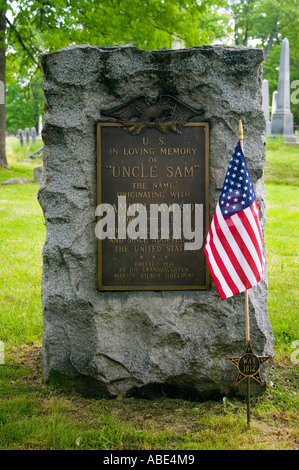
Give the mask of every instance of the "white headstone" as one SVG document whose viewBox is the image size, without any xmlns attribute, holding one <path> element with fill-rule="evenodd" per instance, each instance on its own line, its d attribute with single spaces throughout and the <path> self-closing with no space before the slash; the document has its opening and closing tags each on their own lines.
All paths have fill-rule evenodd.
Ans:
<svg viewBox="0 0 299 470">
<path fill-rule="evenodd" d="M 269 135 L 271 134 L 271 124 L 269 114 L 269 84 L 267 79 L 262 80 L 262 108 L 265 116 L 266 124 L 266 134 Z"/>
<path fill-rule="evenodd" d="M 38 132 L 38 136 L 41 137 L 42 129 L 42 115 L 39 115 L 39 119 Z"/>
<path fill-rule="evenodd" d="M 278 92 L 276 91 L 274 91 L 272 95 L 272 104 L 271 121 L 272 121 L 274 113 L 275 113 L 277 106 L 277 98 Z"/>
</svg>

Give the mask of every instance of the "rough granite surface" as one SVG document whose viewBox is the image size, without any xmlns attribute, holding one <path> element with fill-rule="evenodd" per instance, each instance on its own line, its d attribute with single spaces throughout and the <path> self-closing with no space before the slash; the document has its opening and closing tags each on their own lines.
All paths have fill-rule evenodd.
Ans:
<svg viewBox="0 0 299 470">
<path fill-rule="evenodd" d="M 263 230 L 266 218 L 266 205 L 263 178 L 265 159 L 265 121 L 262 109 L 262 50 L 242 47 L 204 46 L 178 50 L 145 51 L 129 46 L 98 47 L 82 45 L 68 47 L 53 53 L 41 55 L 45 109 L 43 169 L 38 197 L 44 213 L 47 231 L 43 252 L 42 298 L 44 323 L 43 336 L 43 365 L 45 382 L 58 380 L 88 396 L 137 396 L 150 398 L 159 395 L 197 399 L 216 398 L 231 394 L 244 394 L 244 382 L 233 388 L 238 369 L 224 357 L 242 355 L 246 347 L 245 330 L 244 292 L 222 302 L 212 281 L 208 291 L 157 291 L 103 292 L 97 291 L 97 240 L 95 235 L 97 195 L 96 160 L 96 124 L 109 120 L 100 111 L 119 105 L 139 95 L 155 99 L 162 94 L 171 95 L 194 108 L 204 108 L 200 121 L 210 123 L 210 215 L 212 219 L 229 161 L 238 139 L 238 120 L 242 118 L 244 129 L 244 151 L 258 201 Z M 266 271 L 262 281 L 249 291 L 250 329 L 253 349 L 257 355 L 273 355 L 273 336 L 267 313 L 267 276 Z M 260 394 L 263 388 L 252 379 L 252 393 Z M 261 367 L 262 376 L 265 381 L 271 362 Z"/>
</svg>

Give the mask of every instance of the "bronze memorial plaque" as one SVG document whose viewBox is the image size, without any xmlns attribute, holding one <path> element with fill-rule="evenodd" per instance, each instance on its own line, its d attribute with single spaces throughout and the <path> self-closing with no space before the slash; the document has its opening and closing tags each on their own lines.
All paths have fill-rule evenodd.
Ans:
<svg viewBox="0 0 299 470">
<path fill-rule="evenodd" d="M 130 133 L 123 124 L 109 123 L 99 123 L 97 131 L 98 157 L 98 199 L 96 232 L 98 239 L 98 290 L 192 290 L 208 288 L 208 271 L 203 248 L 208 227 L 208 124 L 192 122 L 181 126 L 179 132 L 163 132 L 160 128 L 148 127 L 141 132 Z"/>
</svg>

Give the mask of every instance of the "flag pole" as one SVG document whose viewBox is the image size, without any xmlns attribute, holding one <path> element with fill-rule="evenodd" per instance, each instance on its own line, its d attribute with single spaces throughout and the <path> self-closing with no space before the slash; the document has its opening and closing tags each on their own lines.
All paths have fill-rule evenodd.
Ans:
<svg viewBox="0 0 299 470">
<path fill-rule="evenodd" d="M 247 346 L 250 342 L 250 336 L 249 315 L 248 294 L 248 290 L 245 290 L 245 318 L 246 334 L 246 338 Z M 250 424 L 250 377 L 247 377 L 247 425 L 249 428 Z M 243 127 L 242 120 L 239 120 L 239 125 L 238 134 L 240 145 L 243 153 L 243 141 L 244 137 L 243 132 Z"/>
<path fill-rule="evenodd" d="M 246 341 L 249 342 L 250 342 L 250 337 L 249 318 L 248 298 L 248 292 L 246 289 L 245 294 L 245 315 L 246 335 Z M 239 137 L 240 145 L 243 153 L 243 140 L 244 138 L 243 133 L 243 129 L 242 120 L 239 120 Z"/>
</svg>

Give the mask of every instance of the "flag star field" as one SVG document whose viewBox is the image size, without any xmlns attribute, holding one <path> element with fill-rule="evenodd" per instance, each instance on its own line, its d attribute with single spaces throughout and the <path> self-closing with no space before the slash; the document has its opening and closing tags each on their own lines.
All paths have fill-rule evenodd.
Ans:
<svg viewBox="0 0 299 470">
<path fill-rule="evenodd" d="M 232 156 L 226 175 L 219 201 L 220 201 L 220 207 L 222 214 L 225 219 L 250 206 L 255 201 L 255 195 L 253 187 L 246 163 L 239 143 L 238 143 Z"/>
</svg>

